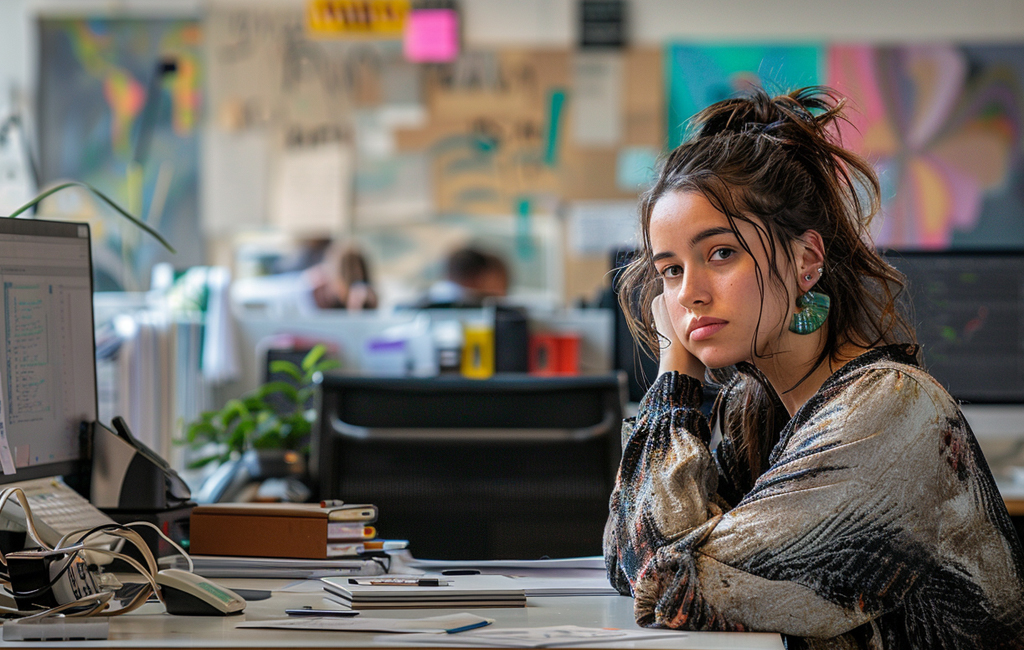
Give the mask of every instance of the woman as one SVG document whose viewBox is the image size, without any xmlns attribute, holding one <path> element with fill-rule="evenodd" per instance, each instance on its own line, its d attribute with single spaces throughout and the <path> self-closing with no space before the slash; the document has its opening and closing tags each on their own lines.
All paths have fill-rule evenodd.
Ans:
<svg viewBox="0 0 1024 650">
<path fill-rule="evenodd" d="M 660 374 L 623 430 L 623 456 L 605 535 L 605 557 L 611 581 L 623 594 L 634 595 L 637 622 L 644 626 L 781 632 L 791 648 L 1024 648 L 1024 554 L 976 441 L 953 399 L 919 366 L 913 330 L 895 308 L 903 279 L 869 246 L 867 228 L 878 207 L 879 183 L 867 162 L 841 147 L 837 134 L 843 103 L 831 90 L 805 89 L 773 98 L 761 90 L 715 104 L 694 118 L 693 135 L 666 158 L 658 180 L 641 203 L 642 252 L 626 270 L 621 295 L 633 331 L 660 352 Z M 710 427 L 699 408 L 706 369 L 723 384 Z M 722 441 L 711 451 L 712 430 Z"/>
</svg>

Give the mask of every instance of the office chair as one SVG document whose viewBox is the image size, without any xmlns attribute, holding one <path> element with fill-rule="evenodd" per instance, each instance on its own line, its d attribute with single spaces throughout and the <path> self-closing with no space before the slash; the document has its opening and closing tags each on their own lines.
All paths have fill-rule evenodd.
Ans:
<svg viewBox="0 0 1024 650">
<path fill-rule="evenodd" d="M 361 377 L 329 374 L 322 377 L 310 470 L 321 497 L 373 503 L 379 506 L 378 532 L 382 537 L 408 539 L 415 557 L 445 559 L 530 559 L 600 554 L 609 498 L 621 454 L 620 430 L 626 383 L 623 374 L 569 377 L 536 377 L 512 373 L 476 381 L 458 377 L 418 378 Z"/>
</svg>

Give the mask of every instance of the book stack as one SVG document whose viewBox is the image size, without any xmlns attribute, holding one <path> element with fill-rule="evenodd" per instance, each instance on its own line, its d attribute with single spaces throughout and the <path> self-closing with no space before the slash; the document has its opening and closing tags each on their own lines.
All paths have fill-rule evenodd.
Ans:
<svg viewBox="0 0 1024 650">
<path fill-rule="evenodd" d="M 271 558 L 329 559 L 360 556 L 366 549 L 366 543 L 375 540 L 376 530 L 371 524 L 377 519 L 377 507 L 369 504 L 343 504 L 324 506 L 313 504 L 248 503 L 198 505 L 192 512 L 190 523 L 190 553 L 194 555 L 233 556 Z"/>
</svg>

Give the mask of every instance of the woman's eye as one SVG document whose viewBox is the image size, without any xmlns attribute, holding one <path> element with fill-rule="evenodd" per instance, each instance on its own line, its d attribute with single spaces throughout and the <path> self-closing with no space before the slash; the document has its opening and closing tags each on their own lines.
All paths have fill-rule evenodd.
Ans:
<svg viewBox="0 0 1024 650">
<path fill-rule="evenodd" d="M 735 251 L 729 248 L 720 248 L 713 251 L 712 256 L 711 254 L 712 259 L 719 260 L 724 260 L 729 258 L 733 255 Z"/>
<path fill-rule="evenodd" d="M 668 266 L 661 270 L 660 274 L 664 279 L 674 278 L 678 277 L 682 275 L 682 268 L 677 265 Z"/>
</svg>

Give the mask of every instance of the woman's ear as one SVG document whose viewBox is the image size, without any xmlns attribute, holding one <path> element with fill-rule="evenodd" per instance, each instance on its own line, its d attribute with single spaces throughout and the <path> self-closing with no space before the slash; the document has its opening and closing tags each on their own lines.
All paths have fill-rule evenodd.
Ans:
<svg viewBox="0 0 1024 650">
<path fill-rule="evenodd" d="M 794 241 L 794 261 L 798 274 L 797 281 L 801 292 L 806 292 L 819 282 L 824 272 L 824 244 L 821 236 L 816 230 L 807 230 Z"/>
</svg>

